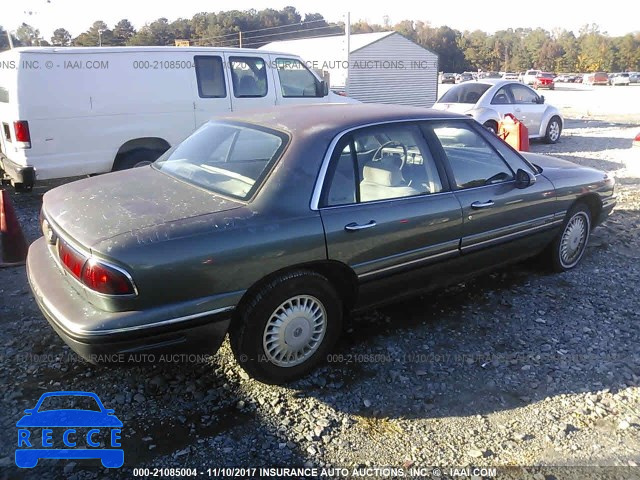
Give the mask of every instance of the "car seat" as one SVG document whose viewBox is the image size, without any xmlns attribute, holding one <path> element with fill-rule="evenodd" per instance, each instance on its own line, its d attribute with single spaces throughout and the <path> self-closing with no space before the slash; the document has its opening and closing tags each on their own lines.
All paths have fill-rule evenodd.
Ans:
<svg viewBox="0 0 640 480">
<path fill-rule="evenodd" d="M 362 202 L 412 196 L 423 192 L 407 185 L 404 179 L 399 165 L 392 159 L 389 161 L 383 159 L 379 161 L 370 161 L 364 166 L 363 173 L 363 179 L 360 184 L 360 194 Z"/>
</svg>

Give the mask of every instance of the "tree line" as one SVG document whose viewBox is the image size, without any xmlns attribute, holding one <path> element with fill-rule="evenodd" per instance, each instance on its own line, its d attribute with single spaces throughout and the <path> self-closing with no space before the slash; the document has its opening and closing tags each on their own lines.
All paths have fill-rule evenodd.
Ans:
<svg viewBox="0 0 640 480">
<path fill-rule="evenodd" d="M 461 31 L 445 26 L 433 27 L 428 22 L 405 20 L 393 25 L 385 19 L 384 24 L 371 24 L 362 20 L 353 24 L 351 30 L 353 34 L 393 30 L 439 55 L 439 69 L 448 72 L 458 72 L 481 69 L 485 71 L 522 71 L 531 68 L 557 72 L 640 71 L 640 32 L 613 37 L 602 31 L 597 24 L 585 25 L 577 33 L 563 29 L 549 31 L 542 28 L 511 28 L 490 34 L 481 30 Z M 84 32 L 75 37 L 65 28 L 57 28 L 49 40 L 42 38 L 38 29 L 24 23 L 12 34 L 14 46 L 114 46 L 175 45 L 175 40 L 188 40 L 193 45 L 256 48 L 273 41 L 334 35 L 344 33 L 344 23 L 328 23 L 320 13 L 301 14 L 293 7 L 289 6 L 279 10 L 272 9 L 239 11 L 204 12 L 194 15 L 191 19 L 183 18 L 170 22 L 164 17 L 146 24 L 136 30 L 128 19 L 122 19 L 111 28 L 103 21 L 96 21 Z M 9 48 L 7 32 L 0 26 L 0 51 Z"/>
</svg>

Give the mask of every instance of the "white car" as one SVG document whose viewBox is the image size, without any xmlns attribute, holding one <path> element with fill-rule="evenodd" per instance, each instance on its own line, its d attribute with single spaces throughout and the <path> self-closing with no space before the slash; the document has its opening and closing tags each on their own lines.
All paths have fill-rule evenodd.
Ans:
<svg viewBox="0 0 640 480">
<path fill-rule="evenodd" d="M 538 70 L 527 70 L 522 77 L 522 82 L 526 85 L 533 85 L 535 81 L 536 77 L 542 71 Z"/>
<path fill-rule="evenodd" d="M 516 81 L 498 80 L 484 80 L 456 85 L 442 95 L 433 108 L 469 115 L 484 126 L 494 132 L 498 131 L 499 123 L 507 113 L 512 114 L 528 128 L 529 138 L 542 138 L 548 143 L 556 143 L 560 137 L 563 126 L 563 118 L 558 109 L 545 103 L 544 96 L 539 95 L 531 88 Z"/>
<path fill-rule="evenodd" d="M 328 89 L 327 83 L 307 68 L 303 60 L 294 55 L 251 49 L 192 47 L 71 47 L 65 48 L 29 47 L 12 49 L 0 54 L 0 102 L 0 180 L 13 183 L 16 189 L 30 190 L 35 181 L 108 172 L 152 163 L 171 146 L 176 145 L 214 116 L 236 111 L 273 108 L 282 105 L 321 103 L 360 103 L 355 100 L 336 94 Z"/>
<path fill-rule="evenodd" d="M 626 86 L 630 85 L 630 74 L 628 73 L 615 73 L 610 77 L 609 81 L 610 85 L 616 86 L 621 85 Z"/>
<path fill-rule="evenodd" d="M 502 79 L 507 80 L 518 80 L 519 78 L 517 73 L 513 72 L 506 72 L 502 75 Z"/>
</svg>

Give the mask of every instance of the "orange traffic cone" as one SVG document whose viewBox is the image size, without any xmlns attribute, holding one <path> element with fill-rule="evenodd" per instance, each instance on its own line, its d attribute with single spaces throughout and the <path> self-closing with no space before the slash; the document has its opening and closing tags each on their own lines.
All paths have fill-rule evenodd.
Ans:
<svg viewBox="0 0 640 480">
<path fill-rule="evenodd" d="M 24 264 L 27 255 L 28 247 L 14 210 L 11 204 L 9 195 L 6 190 L 0 190 L 0 268 L 20 265 Z"/>
</svg>

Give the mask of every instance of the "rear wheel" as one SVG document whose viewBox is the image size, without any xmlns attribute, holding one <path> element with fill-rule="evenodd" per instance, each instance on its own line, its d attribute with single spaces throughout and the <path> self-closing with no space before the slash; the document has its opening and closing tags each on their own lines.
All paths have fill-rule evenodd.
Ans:
<svg viewBox="0 0 640 480">
<path fill-rule="evenodd" d="M 557 116 L 553 116 L 550 120 L 547 126 L 546 133 L 544 138 L 546 143 L 552 144 L 556 143 L 559 139 L 561 134 L 562 129 L 562 125 L 560 120 Z"/>
<path fill-rule="evenodd" d="M 236 359 L 242 368 L 254 378 L 265 383 L 280 384 L 302 377 L 323 360 L 338 338 L 342 328 L 343 305 L 336 291 L 326 278 L 314 272 L 302 270 L 278 276 L 255 294 L 236 320 L 229 333 L 231 347 Z"/>
<path fill-rule="evenodd" d="M 557 272 L 563 272 L 574 268 L 580 261 L 586 249 L 588 243 L 591 227 L 591 216 L 588 207 L 582 203 L 578 203 L 569 212 L 563 224 L 562 230 L 549 247 L 547 251 L 548 256 L 552 269 Z"/>
<path fill-rule="evenodd" d="M 498 132 L 498 126 L 497 122 L 493 121 L 494 120 L 490 120 L 486 122 L 483 125 L 485 128 L 495 134 L 499 133 Z"/>
</svg>

